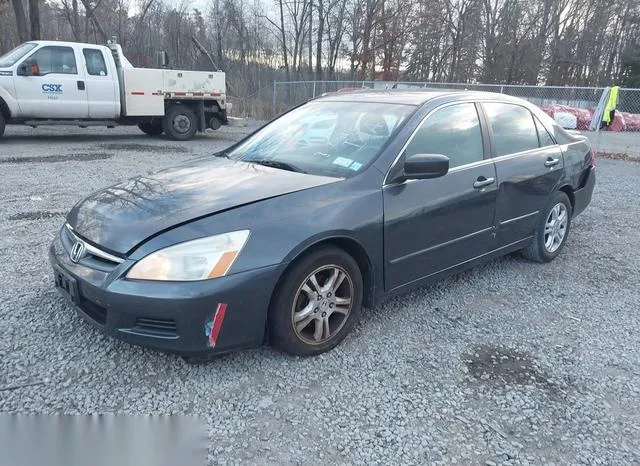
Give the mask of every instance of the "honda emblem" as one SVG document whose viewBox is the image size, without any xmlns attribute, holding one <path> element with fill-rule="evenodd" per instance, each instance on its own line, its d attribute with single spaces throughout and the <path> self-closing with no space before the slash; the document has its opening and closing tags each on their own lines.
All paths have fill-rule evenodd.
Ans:
<svg viewBox="0 0 640 466">
<path fill-rule="evenodd" d="M 77 263 L 84 257 L 85 253 L 85 247 L 84 243 L 80 241 L 76 241 L 73 246 L 71 250 L 70 255 L 71 260 L 75 263 Z"/>
</svg>

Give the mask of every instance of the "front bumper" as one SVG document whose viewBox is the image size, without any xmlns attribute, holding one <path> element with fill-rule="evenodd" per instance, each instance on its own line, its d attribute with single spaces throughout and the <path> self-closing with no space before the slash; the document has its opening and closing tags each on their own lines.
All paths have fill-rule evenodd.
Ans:
<svg viewBox="0 0 640 466">
<path fill-rule="evenodd" d="M 121 278 L 134 262 L 126 261 L 110 271 L 104 271 L 72 262 L 59 234 L 50 247 L 49 256 L 58 289 L 74 306 L 80 315 L 91 324 L 104 333 L 130 343 L 186 356 L 227 352 L 232 350 L 260 346 L 264 340 L 266 319 L 270 298 L 280 273 L 280 266 L 272 266 L 211 280 L 195 282 L 160 282 L 128 280 Z"/>
</svg>

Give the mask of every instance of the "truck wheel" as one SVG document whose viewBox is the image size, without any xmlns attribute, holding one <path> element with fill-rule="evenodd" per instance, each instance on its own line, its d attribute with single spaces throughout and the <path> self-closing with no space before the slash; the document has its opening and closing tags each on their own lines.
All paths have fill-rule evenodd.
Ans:
<svg viewBox="0 0 640 466">
<path fill-rule="evenodd" d="M 163 129 L 161 121 L 156 123 L 149 122 L 145 122 L 138 125 L 139 129 L 146 134 L 152 136 L 157 136 L 163 133 Z"/>
<path fill-rule="evenodd" d="M 185 105 L 178 104 L 169 107 L 166 112 L 163 122 L 163 129 L 165 133 L 170 139 L 182 141 L 191 139 L 197 130 L 197 121 L 195 113 L 190 108 Z"/>
<path fill-rule="evenodd" d="M 5 130 L 5 125 L 6 125 L 4 116 L 0 112 L 0 139 L 3 135 Z"/>
</svg>

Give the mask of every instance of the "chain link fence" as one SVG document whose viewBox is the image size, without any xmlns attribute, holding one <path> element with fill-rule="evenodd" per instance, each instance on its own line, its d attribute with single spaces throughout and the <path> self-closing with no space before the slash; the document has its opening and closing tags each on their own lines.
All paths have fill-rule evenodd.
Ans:
<svg viewBox="0 0 640 466">
<path fill-rule="evenodd" d="M 272 114 L 276 115 L 294 106 L 328 92 L 362 89 L 409 89 L 432 88 L 460 90 L 471 90 L 492 92 L 510 95 L 525 99 L 539 106 L 557 104 L 572 107 L 589 109 L 596 106 L 604 89 L 603 87 L 538 86 L 522 85 L 470 84 L 419 82 L 362 81 L 293 81 L 289 82 L 273 82 Z M 630 89 L 622 88 L 619 93 L 618 110 L 630 113 L 640 113 L 640 89 Z"/>
<path fill-rule="evenodd" d="M 269 120 L 298 105 L 327 93 L 366 89 L 417 89 L 426 88 L 486 91 L 509 95 L 525 99 L 540 107 L 547 113 L 558 120 L 559 113 L 574 119 L 575 127 L 569 129 L 588 130 L 593 112 L 599 101 L 605 88 L 601 87 L 538 86 L 516 85 L 439 83 L 427 82 L 351 81 L 302 81 L 280 82 L 276 81 L 250 95 L 241 97 L 229 95 L 229 99 L 233 104 L 232 115 L 238 117 L 248 117 L 260 120 Z M 596 150 L 614 154 L 632 154 L 636 157 L 640 157 L 640 89 L 620 88 L 615 119 L 609 127 L 590 136 Z"/>
</svg>

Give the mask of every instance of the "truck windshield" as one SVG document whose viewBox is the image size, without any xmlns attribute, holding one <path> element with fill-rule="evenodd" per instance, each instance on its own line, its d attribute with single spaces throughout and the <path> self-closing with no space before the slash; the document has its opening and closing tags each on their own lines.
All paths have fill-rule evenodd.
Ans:
<svg viewBox="0 0 640 466">
<path fill-rule="evenodd" d="M 416 108 L 408 105 L 364 102 L 342 102 L 320 101 L 306 104 L 280 117 L 256 133 L 232 151 L 224 155 L 231 159 L 254 163 L 282 169 L 317 175 L 343 178 L 352 176 L 363 170 L 376 159 L 383 147 L 395 131 Z"/>
<path fill-rule="evenodd" d="M 27 43 L 22 44 L 10 51 L 0 57 L 0 67 L 9 67 L 13 65 L 30 51 L 38 45 L 35 43 Z"/>
</svg>

